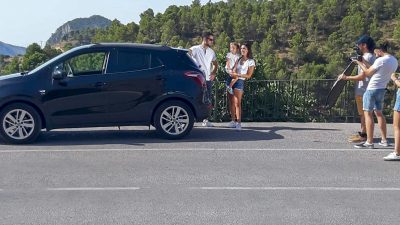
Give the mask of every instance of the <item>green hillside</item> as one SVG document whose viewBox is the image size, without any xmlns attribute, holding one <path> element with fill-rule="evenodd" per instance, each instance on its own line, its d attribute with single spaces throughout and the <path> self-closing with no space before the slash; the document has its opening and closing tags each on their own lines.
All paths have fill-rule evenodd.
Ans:
<svg viewBox="0 0 400 225">
<path fill-rule="evenodd" d="M 170 6 L 162 13 L 155 14 L 151 8 L 141 14 L 139 24 L 131 23 L 125 25 L 116 20 L 112 22 L 111 26 L 88 33 L 92 35 L 91 42 L 129 42 L 154 43 L 175 46 L 189 47 L 200 42 L 200 36 L 203 31 L 210 31 L 214 33 L 216 38 L 215 48 L 222 63 L 230 41 L 252 41 L 257 63 L 255 79 L 299 79 L 332 78 L 338 74 L 348 62 L 347 58 L 353 54 L 352 47 L 359 36 L 363 34 L 369 34 L 378 42 L 385 40 L 391 41 L 393 53 L 397 54 L 400 44 L 400 0 L 289 0 L 228 0 L 227 2 L 209 3 L 201 6 L 200 1 L 196 0 L 189 6 Z M 80 44 L 79 40 L 71 41 L 68 47 Z M 3 68 L 2 73 L 9 72 Z"/>
</svg>

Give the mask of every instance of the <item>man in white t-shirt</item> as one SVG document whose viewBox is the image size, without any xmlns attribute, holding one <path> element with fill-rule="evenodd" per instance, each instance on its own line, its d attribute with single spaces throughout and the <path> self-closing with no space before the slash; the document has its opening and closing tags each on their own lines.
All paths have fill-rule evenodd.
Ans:
<svg viewBox="0 0 400 225">
<path fill-rule="evenodd" d="M 202 44 L 194 46 L 189 49 L 189 53 L 198 65 L 200 69 L 204 74 L 206 79 L 208 94 L 210 101 L 212 100 L 211 91 L 212 93 L 212 81 L 214 81 L 218 67 L 217 59 L 215 52 L 211 48 L 214 43 L 214 38 L 212 33 L 206 32 L 202 34 Z M 204 119 L 202 126 L 212 127 L 213 125 L 206 119 Z"/>
<path fill-rule="evenodd" d="M 386 42 L 375 48 L 374 52 L 377 58 L 373 64 L 369 67 L 362 62 L 356 61 L 359 66 L 361 67 L 364 72 L 365 76 L 371 77 L 366 91 L 363 96 L 363 108 L 366 122 L 367 134 L 367 141 L 360 144 L 354 146 L 357 148 L 374 148 L 373 139 L 374 127 L 373 112 L 374 110 L 380 125 L 382 136 L 381 142 L 379 144 L 384 146 L 388 146 L 386 136 L 387 131 L 386 126 L 386 122 L 385 118 L 382 113 L 383 107 L 384 98 L 386 91 L 386 87 L 388 83 L 391 79 L 391 75 L 396 71 L 398 66 L 398 62 L 396 58 L 387 52 L 388 45 Z"/>
</svg>

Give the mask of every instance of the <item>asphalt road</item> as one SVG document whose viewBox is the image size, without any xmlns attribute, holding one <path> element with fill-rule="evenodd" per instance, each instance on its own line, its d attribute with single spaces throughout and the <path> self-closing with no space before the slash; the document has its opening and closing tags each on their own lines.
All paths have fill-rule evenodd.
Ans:
<svg viewBox="0 0 400 225">
<path fill-rule="evenodd" d="M 44 133 L 35 144 L 22 146 L 0 145 L 0 225 L 31 224 L 97 224 L 158 224 L 185 225 L 280 224 L 284 225 L 297 224 L 336 224 L 369 225 L 400 224 L 399 210 L 400 206 L 400 162 L 384 162 L 381 158 L 390 152 L 392 147 L 369 150 L 354 149 L 347 141 L 347 137 L 358 129 L 358 124 L 282 123 L 243 123 L 244 130 L 240 132 L 222 127 L 226 124 L 219 124 L 214 128 L 196 127 L 188 138 L 177 141 L 170 141 L 157 138 L 155 132 L 145 127 L 101 128 L 91 129 L 59 130 Z M 388 126 L 389 137 L 392 137 L 392 127 Z"/>
</svg>

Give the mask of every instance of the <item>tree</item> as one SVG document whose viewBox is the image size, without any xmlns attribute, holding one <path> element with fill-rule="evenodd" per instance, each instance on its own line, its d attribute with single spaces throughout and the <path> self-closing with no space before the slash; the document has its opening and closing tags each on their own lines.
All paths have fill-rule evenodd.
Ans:
<svg viewBox="0 0 400 225">
<path fill-rule="evenodd" d="M 25 55 L 23 58 L 22 63 L 22 71 L 28 71 L 32 70 L 43 63 L 48 60 L 48 58 L 45 53 L 40 52 L 36 52 L 34 53 L 29 55 Z"/>
<path fill-rule="evenodd" d="M 229 45 L 231 41 L 227 34 L 224 32 L 223 32 L 218 36 L 216 36 L 215 45 L 215 50 L 218 52 L 224 52 L 224 53 L 228 52 Z"/>
<path fill-rule="evenodd" d="M 19 57 L 14 57 L 11 61 L 11 62 L 4 66 L 4 67 L 0 72 L 1 75 L 5 75 L 19 72 L 20 70 L 20 66 Z"/>
<path fill-rule="evenodd" d="M 137 39 L 139 42 L 148 43 L 156 43 L 158 40 L 157 34 L 156 34 L 155 30 L 159 28 L 156 27 L 154 13 L 152 9 L 148 9 L 140 15 L 139 30 L 138 36 Z"/>
<path fill-rule="evenodd" d="M 131 42 L 165 44 L 176 47 L 180 46 L 186 48 L 199 43 L 202 32 L 209 31 L 213 33 L 216 40 L 214 48 L 218 52 L 226 52 L 228 48 L 228 43 L 232 41 L 242 42 L 247 41 L 253 42 L 253 51 L 261 63 L 257 68 L 257 76 L 264 77 L 292 79 L 297 76 L 302 76 L 303 71 L 318 71 L 323 66 L 327 77 L 336 77 L 338 72 L 348 63 L 347 58 L 354 52 L 351 48 L 360 35 L 369 34 L 376 40 L 393 38 L 395 43 L 393 51 L 398 51 L 400 46 L 400 0 L 275 0 L 271 1 L 259 0 L 233 0 L 221 1 L 214 3 L 210 1 L 202 6 L 200 0 L 193 0 L 191 5 L 183 6 L 170 5 L 164 12 L 155 14 L 152 9 L 148 9 L 141 13 L 139 24 L 131 23 L 124 25 L 115 19 L 108 28 L 93 30 L 91 29 L 71 32 L 65 38 L 66 44 L 63 50 L 68 50 L 74 46 L 89 42 Z M 27 56 L 23 58 L 25 68 L 30 67 L 26 61 L 30 61 L 37 65 L 44 55 L 37 54 L 34 58 L 29 57 L 35 52 L 43 54 L 50 58 L 59 53 L 50 48 L 41 49 L 38 45 L 28 47 Z"/>
<path fill-rule="evenodd" d="M 305 57 L 306 54 L 305 47 L 306 49 L 305 38 L 301 33 L 296 33 L 292 38 L 290 43 L 291 51 L 292 51 L 295 64 L 298 66 Z"/>
<path fill-rule="evenodd" d="M 42 53 L 43 53 L 42 49 L 41 48 L 37 43 L 32 43 L 34 44 L 29 45 L 26 50 L 25 56 L 27 56 L 37 53 L 37 52 Z"/>
<path fill-rule="evenodd" d="M 399 9 L 398 14 L 396 18 L 397 24 L 394 30 L 393 34 L 393 38 L 399 43 L 400 43 L 400 11 Z"/>
</svg>

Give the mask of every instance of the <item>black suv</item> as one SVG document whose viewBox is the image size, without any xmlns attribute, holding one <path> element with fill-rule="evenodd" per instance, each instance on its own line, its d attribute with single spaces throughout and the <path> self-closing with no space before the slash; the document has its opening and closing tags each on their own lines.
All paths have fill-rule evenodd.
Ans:
<svg viewBox="0 0 400 225">
<path fill-rule="evenodd" d="M 181 138 L 190 132 L 196 119 L 200 121 L 208 116 L 210 107 L 204 76 L 198 67 L 188 55 L 186 50 L 170 48 L 165 46 L 137 44 L 114 44 L 109 43 L 82 46 L 70 50 L 52 59 L 31 72 L 0 76 L 0 134 L 6 143 L 19 144 L 28 143 L 34 141 L 42 129 L 111 126 L 138 125 L 153 125 L 158 133 L 169 139 Z"/>
</svg>

